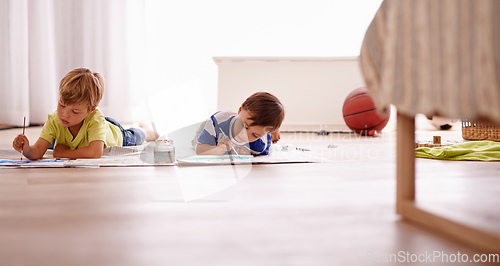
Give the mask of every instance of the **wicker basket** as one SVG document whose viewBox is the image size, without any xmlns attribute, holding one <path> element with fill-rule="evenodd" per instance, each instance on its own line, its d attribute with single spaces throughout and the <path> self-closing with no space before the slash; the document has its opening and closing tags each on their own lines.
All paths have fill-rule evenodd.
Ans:
<svg viewBox="0 0 500 266">
<path fill-rule="evenodd" d="M 481 140 L 500 141 L 500 126 L 495 124 L 474 122 L 466 119 L 462 119 L 462 137 L 467 140 Z"/>
</svg>

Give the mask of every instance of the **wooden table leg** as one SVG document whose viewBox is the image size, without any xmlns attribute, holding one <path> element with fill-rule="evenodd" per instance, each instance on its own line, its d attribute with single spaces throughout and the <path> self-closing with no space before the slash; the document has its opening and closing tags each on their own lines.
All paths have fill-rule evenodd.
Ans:
<svg viewBox="0 0 500 266">
<path fill-rule="evenodd" d="M 396 212 L 401 215 L 402 213 L 403 202 L 414 202 L 415 198 L 415 143 L 414 139 L 415 131 L 415 121 L 413 117 L 409 117 L 398 113 L 397 116 L 397 171 L 396 169 L 397 177 L 397 193 Z"/>
<path fill-rule="evenodd" d="M 439 233 L 443 234 L 460 241 L 477 249 L 487 252 L 496 253 L 500 252 L 500 237 L 499 235 L 468 226 L 456 221 L 449 220 L 437 214 L 429 212 L 417 207 L 415 192 L 415 144 L 414 140 L 415 134 L 415 119 L 398 113 L 397 118 L 397 187 L 396 212 L 406 219 Z"/>
</svg>

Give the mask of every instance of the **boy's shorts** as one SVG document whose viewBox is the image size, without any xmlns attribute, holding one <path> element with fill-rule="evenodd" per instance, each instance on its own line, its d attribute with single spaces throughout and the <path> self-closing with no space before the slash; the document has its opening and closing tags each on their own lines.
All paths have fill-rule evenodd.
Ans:
<svg viewBox="0 0 500 266">
<path fill-rule="evenodd" d="M 145 138 L 145 134 L 142 130 L 135 128 L 124 129 L 115 119 L 109 117 L 105 117 L 106 120 L 111 123 L 119 127 L 122 133 L 123 137 L 123 141 L 122 146 L 133 146 L 140 145 L 144 142 Z"/>
</svg>

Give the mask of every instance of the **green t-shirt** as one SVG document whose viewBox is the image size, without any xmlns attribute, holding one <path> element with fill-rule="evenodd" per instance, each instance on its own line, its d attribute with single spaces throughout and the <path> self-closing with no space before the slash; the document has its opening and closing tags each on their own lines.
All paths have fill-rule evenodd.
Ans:
<svg viewBox="0 0 500 266">
<path fill-rule="evenodd" d="M 97 140 L 102 140 L 104 143 L 104 148 L 111 146 L 122 146 L 123 140 L 123 136 L 119 127 L 106 121 L 101 111 L 97 108 L 85 118 L 81 127 L 75 139 L 68 128 L 63 126 L 57 114 L 57 111 L 48 115 L 48 118 L 43 127 L 41 132 L 40 137 L 50 142 L 52 142 L 55 137 L 56 141 L 56 145 L 61 144 L 65 145 L 71 149 L 75 149 L 88 146 L 90 142 Z"/>
</svg>

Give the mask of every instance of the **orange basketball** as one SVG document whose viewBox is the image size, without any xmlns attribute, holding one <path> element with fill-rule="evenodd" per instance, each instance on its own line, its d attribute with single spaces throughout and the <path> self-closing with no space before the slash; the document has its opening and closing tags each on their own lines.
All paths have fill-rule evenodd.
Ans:
<svg viewBox="0 0 500 266">
<path fill-rule="evenodd" d="M 388 123 L 390 115 L 390 109 L 384 110 L 383 116 L 380 116 L 370 95 L 367 89 L 363 87 L 354 90 L 345 99 L 343 106 L 343 115 L 346 125 L 352 130 L 361 135 L 367 135 L 371 131 L 376 131 L 380 132 Z"/>
</svg>

